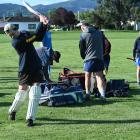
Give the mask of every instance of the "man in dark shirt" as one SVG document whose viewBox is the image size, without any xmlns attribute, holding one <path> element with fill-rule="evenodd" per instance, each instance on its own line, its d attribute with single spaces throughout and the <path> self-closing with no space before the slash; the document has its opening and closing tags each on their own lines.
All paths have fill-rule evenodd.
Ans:
<svg viewBox="0 0 140 140">
<path fill-rule="evenodd" d="M 111 43 L 110 42 L 103 32 L 102 31 L 103 35 L 103 52 L 104 66 L 104 74 L 107 75 L 109 67 L 110 61 L 110 57 L 111 47 Z"/>
<path fill-rule="evenodd" d="M 90 95 L 91 79 L 92 74 L 94 74 L 96 78 L 97 82 L 97 86 L 103 100 L 105 100 L 105 88 L 106 86 L 103 75 L 104 64 L 103 59 L 103 36 L 101 32 L 97 29 L 96 30 L 93 26 L 89 26 L 89 24 L 87 23 L 83 23 L 81 27 L 82 32 L 80 38 L 79 46 L 80 50 L 80 54 L 82 58 L 83 60 L 84 58 L 84 62 L 85 80 L 85 84 L 86 94 L 85 99 L 88 100 L 90 99 Z"/>
<path fill-rule="evenodd" d="M 137 83 L 139 87 L 140 85 L 140 37 L 138 37 L 135 41 L 133 51 L 133 57 L 135 61 L 135 63 L 137 67 L 137 73 L 136 75 L 137 79 Z M 140 31 L 139 34 L 140 36 Z"/>
<path fill-rule="evenodd" d="M 14 25 L 10 24 L 6 24 L 4 28 L 5 33 L 11 37 L 12 39 L 12 45 L 16 51 L 19 56 L 19 88 L 15 96 L 15 98 L 9 110 L 9 119 L 11 120 L 15 120 L 16 113 L 17 113 L 25 99 L 28 92 L 28 86 L 30 86 L 29 95 L 29 101 L 27 114 L 26 116 L 27 126 L 29 126 L 29 127 L 34 125 L 33 121 L 35 120 L 35 115 L 37 110 L 38 104 L 41 94 L 41 89 L 39 85 L 39 83 L 43 80 L 42 71 L 42 67 L 41 62 L 33 45 L 33 42 L 36 41 L 42 41 L 42 40 L 47 29 L 48 20 L 45 16 L 41 15 L 40 16 L 40 22 L 36 31 L 34 35 L 30 35 L 30 33 L 26 31 L 22 32 L 17 30 L 17 29 Z"/>
<path fill-rule="evenodd" d="M 45 46 L 46 47 L 43 46 L 41 47 L 36 48 L 37 53 L 42 63 L 42 69 L 44 77 L 44 80 L 48 81 L 46 82 L 51 82 L 50 76 L 49 75 L 48 66 L 53 65 L 53 60 L 58 63 L 59 63 L 59 58 L 60 60 L 61 55 L 59 51 L 53 51 L 53 49 L 52 48 L 48 48 Z"/>
</svg>

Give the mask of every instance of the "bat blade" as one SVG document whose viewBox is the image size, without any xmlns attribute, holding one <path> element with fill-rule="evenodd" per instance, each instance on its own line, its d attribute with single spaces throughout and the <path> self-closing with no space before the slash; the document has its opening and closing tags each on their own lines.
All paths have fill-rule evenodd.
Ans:
<svg viewBox="0 0 140 140">
<path fill-rule="evenodd" d="M 23 0 L 23 4 L 27 9 L 29 11 L 37 16 L 41 15 L 42 14 L 32 8 L 28 3 Z"/>
<path fill-rule="evenodd" d="M 133 61 L 135 61 L 135 59 L 129 57 L 125 58 Z"/>
</svg>

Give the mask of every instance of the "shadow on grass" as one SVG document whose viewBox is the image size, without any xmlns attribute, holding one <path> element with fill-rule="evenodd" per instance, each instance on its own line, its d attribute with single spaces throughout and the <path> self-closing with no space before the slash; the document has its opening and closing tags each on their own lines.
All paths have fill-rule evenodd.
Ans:
<svg viewBox="0 0 140 140">
<path fill-rule="evenodd" d="M 0 77 L 0 83 L 8 83 L 17 82 L 18 80 L 18 78 L 16 77 Z"/>
<path fill-rule="evenodd" d="M 140 99 L 133 98 L 132 95 L 131 96 L 125 97 L 116 97 L 106 98 L 106 101 L 103 101 L 99 98 L 92 98 L 90 101 L 81 103 L 80 104 L 66 105 L 57 106 L 54 108 L 74 108 L 81 107 L 92 106 L 103 105 L 103 106 L 111 104 L 118 102 L 131 102 L 140 101 Z M 45 107 L 48 105 L 46 104 L 42 105 L 39 106 L 43 106 Z"/>
<path fill-rule="evenodd" d="M 53 66 L 52 69 L 61 69 L 59 70 L 64 69 L 60 66 Z"/>
<path fill-rule="evenodd" d="M 17 83 L 19 81 L 15 80 L 5 81 L 7 80 L 3 81 L 0 81 L 0 83 L 12 83 L 16 82 Z"/>
<path fill-rule="evenodd" d="M 6 80 L 18 80 L 18 78 L 16 77 L 0 77 L 0 81 L 3 80 L 1 81 Z"/>
<path fill-rule="evenodd" d="M 17 69 L 19 67 L 0 67 L 0 69 Z"/>
<path fill-rule="evenodd" d="M 6 107 L 11 105 L 11 102 L 0 102 L 0 107 Z"/>
<path fill-rule="evenodd" d="M 38 118 L 37 120 L 43 121 L 47 121 L 47 123 L 41 123 L 35 124 L 39 126 L 40 125 L 48 125 L 46 124 L 57 125 L 55 124 L 61 125 L 76 124 L 125 124 L 136 123 L 140 123 L 140 120 L 139 119 L 133 120 L 127 120 L 129 119 L 125 120 L 75 120 L 61 119 L 57 119 L 43 118 Z"/>
<path fill-rule="evenodd" d="M 2 97 L 7 95 L 11 95 L 13 93 L 0 93 L 0 97 Z"/>
<path fill-rule="evenodd" d="M 1 70 L 0 71 L 1 72 L 19 72 L 16 70 L 12 70 L 6 69 L 8 70 L 3 69 Z"/>
<path fill-rule="evenodd" d="M 136 95 L 140 95 L 140 89 L 130 89 L 130 96 L 133 95 L 131 96 Z"/>
<path fill-rule="evenodd" d="M 79 104 L 66 106 L 69 107 L 82 107 L 91 106 L 102 105 L 106 105 L 111 104 L 114 102 L 110 100 L 102 101 L 101 99 L 97 99 L 93 98 L 92 100 L 91 98 L 91 101 L 86 102 Z"/>
<path fill-rule="evenodd" d="M 17 72 L 18 71 L 18 67 L 0 67 L 0 72 Z"/>
<path fill-rule="evenodd" d="M 137 81 L 128 81 L 129 84 L 133 83 L 137 83 Z"/>
<path fill-rule="evenodd" d="M 7 87 L 0 87 L 0 89 L 17 89 L 17 87 L 11 86 L 13 87 L 9 86 Z"/>
<path fill-rule="evenodd" d="M 128 99 L 124 98 L 125 99 L 121 98 L 120 99 L 118 98 L 116 99 L 112 99 L 111 103 L 112 101 L 112 103 L 115 102 L 113 103 L 118 102 L 134 102 L 138 101 L 139 103 L 140 99 L 136 99 L 132 98 Z"/>
<path fill-rule="evenodd" d="M 92 100 L 91 101 L 83 103 L 84 104 L 80 104 L 75 106 L 69 106 L 72 107 L 78 107 L 76 106 L 81 107 L 96 105 L 105 105 L 112 104 L 118 102 L 131 102 L 140 101 L 140 99 L 133 97 L 136 95 L 140 96 L 140 89 L 130 89 L 128 94 L 125 95 L 127 96 L 117 97 L 109 97 L 105 98 L 108 100 L 105 102 L 101 102 L 103 101 L 99 99 L 101 98 L 94 98 L 96 97 L 92 98 Z"/>
<path fill-rule="evenodd" d="M 10 66 L 12 67 L 8 66 L 2 66 L 1 65 L 0 70 L 4 70 L 7 69 L 5 70 L 13 69 L 16 70 L 14 69 L 18 69 L 18 67 L 14 67 Z"/>
<path fill-rule="evenodd" d="M 110 100 L 104 101 L 100 100 L 102 99 L 96 99 L 94 98 L 89 101 L 83 102 L 84 103 L 74 104 L 65 105 L 57 106 L 53 107 L 56 108 L 71 108 L 84 107 L 89 106 L 102 105 L 106 105 L 111 104 L 114 102 L 112 101 L 108 101 Z M 47 103 L 43 105 L 39 105 L 42 106 L 46 107 L 47 105 Z"/>
</svg>

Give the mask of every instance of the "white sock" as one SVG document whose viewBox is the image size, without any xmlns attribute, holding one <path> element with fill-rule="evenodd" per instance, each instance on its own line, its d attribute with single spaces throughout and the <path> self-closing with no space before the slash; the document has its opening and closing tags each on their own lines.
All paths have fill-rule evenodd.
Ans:
<svg viewBox="0 0 140 140">
<path fill-rule="evenodd" d="M 29 100 L 28 109 L 27 113 L 26 120 L 30 119 L 35 120 L 35 117 L 39 103 L 39 102 L 41 95 L 41 87 L 37 85 L 33 85 L 30 89 L 29 94 Z"/>
<path fill-rule="evenodd" d="M 96 81 L 95 77 L 91 77 L 91 81 L 90 92 L 92 93 L 95 87 L 94 86 L 94 85 Z"/>
<path fill-rule="evenodd" d="M 101 97 L 105 98 L 105 91 L 102 87 L 99 91 L 101 95 Z"/>
<path fill-rule="evenodd" d="M 137 72 L 137 83 L 140 83 L 140 71 L 138 69 Z"/>
<path fill-rule="evenodd" d="M 9 110 L 9 114 L 11 114 L 13 112 L 17 112 L 20 108 L 25 99 L 27 95 L 28 90 L 24 91 L 26 90 L 20 90 L 16 93 L 15 98 Z"/>
</svg>

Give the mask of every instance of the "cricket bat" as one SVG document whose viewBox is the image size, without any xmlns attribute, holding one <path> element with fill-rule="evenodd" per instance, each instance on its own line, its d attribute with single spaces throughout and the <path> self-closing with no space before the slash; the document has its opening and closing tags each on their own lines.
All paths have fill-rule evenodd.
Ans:
<svg viewBox="0 0 140 140">
<path fill-rule="evenodd" d="M 128 57 L 125 59 L 128 59 L 134 61 L 136 60 L 133 58 Z"/>
<path fill-rule="evenodd" d="M 27 9 L 29 11 L 35 15 L 38 16 L 42 14 L 32 8 L 28 3 L 23 0 L 23 4 Z"/>
</svg>

